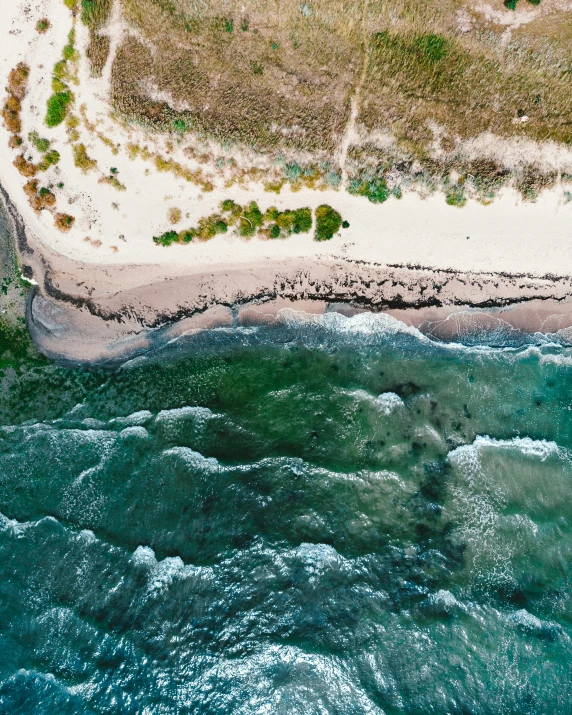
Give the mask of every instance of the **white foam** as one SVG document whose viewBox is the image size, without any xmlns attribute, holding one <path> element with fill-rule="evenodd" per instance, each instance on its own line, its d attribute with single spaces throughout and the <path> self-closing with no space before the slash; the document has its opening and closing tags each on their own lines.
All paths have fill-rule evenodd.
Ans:
<svg viewBox="0 0 572 715">
<path fill-rule="evenodd" d="M 137 438 L 140 439 L 149 439 L 149 433 L 144 427 L 140 426 L 132 426 L 124 428 L 119 434 L 119 437 L 123 439 Z"/>
<path fill-rule="evenodd" d="M 382 412 L 387 415 L 404 406 L 403 400 L 394 392 L 387 392 L 381 394 L 375 399 L 375 403 L 379 406 Z"/>
<path fill-rule="evenodd" d="M 461 463 L 466 463 L 471 462 L 477 467 L 477 455 L 482 449 L 492 448 L 508 450 L 516 450 L 526 456 L 538 458 L 542 461 L 546 460 L 550 456 L 562 454 L 559 446 L 553 441 L 541 440 L 537 440 L 527 437 L 516 437 L 509 440 L 500 440 L 484 435 L 476 438 L 472 444 L 460 446 L 449 453 L 449 459 Z"/>
<path fill-rule="evenodd" d="M 208 408 L 197 406 L 182 406 L 184 407 L 162 410 L 156 415 L 156 421 L 159 422 L 165 420 L 178 419 L 182 417 L 190 416 L 202 420 L 207 419 L 212 416 L 213 413 Z"/>
<path fill-rule="evenodd" d="M 174 456 L 180 459 L 188 466 L 194 469 L 197 469 L 209 471 L 218 471 L 219 467 L 219 463 L 215 458 L 209 457 L 205 457 L 201 454 L 187 447 L 178 446 L 163 451 L 162 456 Z"/>
<path fill-rule="evenodd" d="M 112 425 L 114 424 L 128 426 L 139 426 L 143 425 L 153 417 L 153 414 L 148 410 L 140 410 L 123 417 L 117 417 L 111 420 L 109 424 Z"/>
</svg>

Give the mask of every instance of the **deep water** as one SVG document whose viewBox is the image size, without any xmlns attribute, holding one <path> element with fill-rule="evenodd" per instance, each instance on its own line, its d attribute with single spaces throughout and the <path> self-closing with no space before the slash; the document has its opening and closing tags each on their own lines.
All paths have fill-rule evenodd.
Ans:
<svg viewBox="0 0 572 715">
<path fill-rule="evenodd" d="M 331 315 L 315 320 L 288 319 L 280 327 L 222 330 L 187 338 L 114 371 L 72 369 L 24 362 L 3 369 L 0 407 L 0 713 L 13 715 L 154 714 L 294 715 L 572 713 L 572 351 L 565 336 L 494 336 L 495 347 L 436 344 L 389 318 L 364 315 L 349 319 Z"/>
</svg>

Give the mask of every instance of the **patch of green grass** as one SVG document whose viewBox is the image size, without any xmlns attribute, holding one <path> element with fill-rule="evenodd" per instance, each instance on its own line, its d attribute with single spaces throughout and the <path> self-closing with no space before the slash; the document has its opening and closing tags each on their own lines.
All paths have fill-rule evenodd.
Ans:
<svg viewBox="0 0 572 715">
<path fill-rule="evenodd" d="M 342 218 L 340 214 L 329 205 L 321 205 L 316 208 L 315 214 L 316 216 L 316 228 L 314 238 L 314 240 L 319 241 L 330 240 L 339 230 L 342 225 Z"/>
<path fill-rule="evenodd" d="M 466 204 L 467 199 L 464 190 L 462 186 L 455 185 L 448 190 L 446 194 L 446 203 L 451 206 L 462 207 Z"/>
<path fill-rule="evenodd" d="M 378 176 L 371 179 L 353 179 L 350 183 L 348 190 L 349 194 L 364 196 L 373 203 L 383 203 L 388 199 L 391 193 L 388 188 L 384 176 Z"/>
<path fill-rule="evenodd" d="M 255 201 L 243 207 L 232 200 L 228 199 L 221 202 L 220 212 L 201 219 L 196 227 L 181 231 L 174 237 L 175 232 L 171 231 L 153 238 L 154 242 L 159 245 L 167 246 L 175 242 L 183 244 L 189 243 L 195 239 L 202 241 L 213 239 L 217 234 L 226 233 L 230 227 L 234 228 L 237 234 L 243 237 L 248 238 L 257 234 L 264 237 L 274 239 L 287 236 L 293 233 L 308 233 L 312 226 L 312 213 L 310 209 L 305 207 L 294 210 L 278 211 L 277 207 L 271 207 L 263 214 Z"/>
<path fill-rule="evenodd" d="M 251 70 L 254 75 L 262 75 L 264 72 L 264 64 L 258 61 L 251 61 L 250 66 L 251 66 Z"/>
<path fill-rule="evenodd" d="M 59 162 L 60 158 L 60 154 L 55 150 L 50 150 L 46 152 L 42 160 L 38 164 L 37 166 L 40 171 L 46 171 L 50 166 L 55 165 Z"/>
<path fill-rule="evenodd" d="M 84 172 L 84 173 L 93 169 L 97 166 L 97 162 L 89 157 L 86 148 L 84 144 L 75 144 L 73 146 L 74 164 Z"/>
<path fill-rule="evenodd" d="M 179 236 L 176 231 L 170 230 L 158 236 L 152 237 L 155 244 L 163 246 L 168 246 L 177 241 Z"/>
<path fill-rule="evenodd" d="M 47 111 L 45 119 L 45 122 L 48 127 L 54 127 L 60 124 L 64 121 L 69 106 L 73 99 L 73 93 L 69 90 L 68 90 L 51 95 L 47 102 Z"/>
<path fill-rule="evenodd" d="M 41 18 L 36 24 L 36 29 L 38 33 L 43 34 L 51 27 L 49 20 L 46 18 Z"/>
<path fill-rule="evenodd" d="M 233 33 L 234 27 L 234 21 L 231 17 L 230 19 L 226 19 L 224 23 L 225 31 L 228 33 Z"/>
<path fill-rule="evenodd" d="M 419 35 L 413 43 L 414 48 L 424 57 L 425 57 L 431 61 L 436 62 L 442 59 L 447 55 L 448 47 L 447 41 L 444 37 L 431 33 Z"/>
<path fill-rule="evenodd" d="M 28 136 L 29 141 L 33 144 L 37 151 L 41 153 L 47 152 L 50 146 L 50 140 L 40 137 L 37 131 L 31 131 Z"/>
</svg>

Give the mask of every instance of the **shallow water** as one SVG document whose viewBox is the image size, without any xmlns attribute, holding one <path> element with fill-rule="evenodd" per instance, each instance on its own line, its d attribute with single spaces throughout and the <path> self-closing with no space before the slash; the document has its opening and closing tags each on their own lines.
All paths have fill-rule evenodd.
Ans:
<svg viewBox="0 0 572 715">
<path fill-rule="evenodd" d="M 501 347 L 440 345 L 388 318 L 364 315 L 349 319 L 334 315 L 304 320 L 292 316 L 280 327 L 222 330 L 185 339 L 109 374 L 36 365 L 4 370 L 0 410 L 0 713 L 135 713 L 294 713 L 298 714 L 425 713 L 572 713 L 572 503 L 572 351 L 562 336 L 519 337 Z"/>
</svg>

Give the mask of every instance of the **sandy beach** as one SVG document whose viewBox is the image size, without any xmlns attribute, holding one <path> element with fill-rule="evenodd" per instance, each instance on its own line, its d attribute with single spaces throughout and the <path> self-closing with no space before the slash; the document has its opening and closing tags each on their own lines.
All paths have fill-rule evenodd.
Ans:
<svg viewBox="0 0 572 715">
<path fill-rule="evenodd" d="M 176 323 L 169 335 L 208 326 L 225 325 L 277 315 L 284 306 L 322 312 L 334 303 L 397 311 L 410 307 L 443 308 L 435 319 L 394 312 L 395 317 L 418 324 L 442 323 L 454 306 L 505 306 L 523 301 L 559 301 L 552 306 L 559 315 L 568 313 L 560 304 L 572 295 L 572 202 L 566 200 L 566 183 L 543 193 L 535 202 L 527 202 L 508 188 L 488 206 L 471 200 L 462 208 L 448 205 L 440 192 L 427 197 L 412 191 L 379 205 L 341 190 L 284 189 L 277 195 L 265 191 L 262 183 L 244 181 L 230 185 L 226 177 L 188 157 L 191 138 L 174 143 L 169 136 L 151 138 L 140 128 L 123 124 L 109 112 L 108 101 L 111 54 L 100 78 L 92 78 L 82 51 L 88 30 L 79 22 L 74 23 L 79 54 L 75 106 L 84 117 L 77 130 L 97 168 L 83 172 L 73 164 L 71 143 L 64 124 L 48 132 L 43 125 L 44 108 L 50 92 L 51 67 L 57 62 L 73 22 L 71 12 L 58 0 L 5 6 L 0 77 L 24 59 L 30 66 L 29 90 L 21 105 L 22 135 L 34 130 L 47 136 L 62 160 L 41 179 L 63 187 L 57 193 L 57 210 L 73 212 L 75 221 L 70 232 L 59 232 L 49 211 L 34 211 L 22 189 L 26 180 L 13 164 L 17 151 L 8 146 L 9 133 L 0 129 L 0 182 L 16 223 L 23 275 L 38 284 L 29 303 L 28 318 L 34 340 L 45 354 L 75 361 L 107 360 L 146 348 L 151 330 Z M 294 234 L 282 240 L 245 239 L 229 233 L 204 242 L 164 247 L 154 244 L 153 236 L 170 229 L 168 209 L 180 210 L 177 231 L 216 211 L 224 198 L 245 204 L 256 199 L 262 211 L 273 205 L 280 210 L 331 204 L 350 225 L 329 241 L 315 242 L 310 234 Z M 131 159 L 125 149 L 128 143 L 149 146 L 151 156 L 163 155 L 206 173 L 213 186 L 189 182 L 139 156 Z M 572 152 L 549 144 L 540 159 L 572 172 Z M 107 30 L 113 49 L 126 29 L 118 2 Z M 513 319 L 534 329 L 554 313 L 553 308 Z M 511 162 L 526 161 L 530 146 L 513 142 L 507 154 Z M 119 191 L 104 180 L 112 166 L 125 189 Z M 39 17 L 49 18 L 51 30 L 42 36 L 34 28 Z"/>
</svg>

